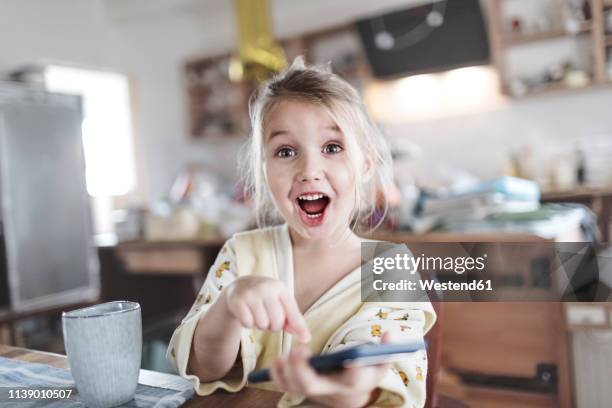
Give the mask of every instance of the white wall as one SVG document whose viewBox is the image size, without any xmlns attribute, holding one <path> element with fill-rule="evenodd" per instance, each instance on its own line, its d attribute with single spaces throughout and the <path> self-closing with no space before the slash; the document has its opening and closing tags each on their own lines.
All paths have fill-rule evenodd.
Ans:
<svg viewBox="0 0 612 408">
<path fill-rule="evenodd" d="M 130 74 L 134 78 L 138 135 L 136 146 L 138 154 L 138 175 L 143 197 L 153 199 L 163 196 L 180 169 L 188 162 L 199 161 L 229 176 L 234 175 L 233 157 L 241 140 L 221 141 L 192 139 L 188 136 L 186 112 L 182 80 L 183 63 L 187 58 L 218 53 L 232 48 L 236 37 L 230 0 L 224 0 L 26 0 L 0 0 L 0 74 L 23 64 L 46 59 L 112 69 Z M 611 135 L 612 126 L 608 111 L 612 104 L 612 91 L 599 91 L 555 98 L 541 98 L 513 104 L 505 110 L 449 120 L 388 127 L 388 132 L 395 137 L 414 139 L 426 149 L 422 160 L 426 168 L 442 162 L 467 168 L 483 178 L 499 173 L 498 158 L 520 140 L 536 137 L 554 144 L 561 138 L 604 132 Z M 388 0 L 373 2 L 365 0 L 338 0 L 333 2 L 318 0 L 303 2 L 276 0 L 273 4 L 273 16 L 276 33 L 283 37 L 352 20 L 372 12 L 414 4 L 415 0 Z"/>
<path fill-rule="evenodd" d="M 592 183 L 612 185 L 612 87 L 588 91 L 586 90 L 510 101 L 510 105 L 484 113 L 433 121 L 384 126 L 391 138 L 392 144 L 400 147 L 410 142 L 420 147 L 423 153 L 410 167 L 417 175 L 418 180 L 427 183 L 433 182 L 438 171 L 462 169 L 481 178 L 491 178 L 505 173 L 510 153 L 530 150 L 533 175 L 545 189 L 554 187 L 551 183 L 551 174 L 562 161 L 574 167 L 576 147 L 581 147 L 587 154 L 588 178 Z"/>
</svg>

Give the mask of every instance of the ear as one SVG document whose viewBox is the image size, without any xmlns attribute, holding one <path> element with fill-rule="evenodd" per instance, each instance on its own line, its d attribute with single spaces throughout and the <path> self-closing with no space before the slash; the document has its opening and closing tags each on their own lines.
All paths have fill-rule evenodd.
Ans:
<svg viewBox="0 0 612 408">
<path fill-rule="evenodd" d="M 370 181 L 374 174 L 375 166 L 374 160 L 372 158 L 369 154 L 364 157 L 364 167 L 365 169 L 363 179 L 364 182 Z"/>
</svg>

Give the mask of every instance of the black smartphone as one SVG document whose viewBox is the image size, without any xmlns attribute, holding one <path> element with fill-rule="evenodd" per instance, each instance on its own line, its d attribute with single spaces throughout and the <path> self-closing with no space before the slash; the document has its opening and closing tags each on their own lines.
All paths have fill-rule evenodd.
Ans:
<svg viewBox="0 0 612 408">
<path fill-rule="evenodd" d="M 421 342 L 382 344 L 366 344 L 348 348 L 335 352 L 314 356 L 309 359 L 309 363 L 318 373 L 327 373 L 341 371 L 344 367 L 357 365 L 361 366 L 366 365 L 373 365 L 396 361 L 406 357 L 410 353 L 426 348 L 426 341 Z M 269 369 L 262 369 L 250 373 L 248 376 L 248 382 L 261 382 L 270 381 L 270 376 Z"/>
</svg>

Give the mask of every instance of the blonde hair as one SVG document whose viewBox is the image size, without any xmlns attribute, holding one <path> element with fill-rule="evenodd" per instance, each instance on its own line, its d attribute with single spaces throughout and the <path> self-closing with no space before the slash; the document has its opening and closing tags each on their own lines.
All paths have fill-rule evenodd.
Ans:
<svg viewBox="0 0 612 408">
<path fill-rule="evenodd" d="M 377 207 L 377 202 L 382 204 L 383 213 L 378 223 L 373 228 L 379 225 L 387 211 L 387 195 L 392 182 L 392 161 L 390 151 L 385 139 L 370 118 L 358 93 L 351 85 L 327 68 L 305 65 L 302 57 L 297 57 L 291 66 L 259 87 L 249 100 L 249 111 L 252 128 L 250 138 L 242 149 L 240 157 L 240 168 L 246 195 L 251 196 L 254 200 L 257 224 L 261 227 L 277 222 L 280 218 L 272 201 L 271 195 L 265 185 L 264 166 L 264 129 L 267 115 L 281 102 L 290 99 L 311 103 L 324 108 L 336 123 L 346 138 L 346 148 L 351 165 L 356 186 L 355 203 L 351 217 L 352 228 L 359 227 L 370 219 Z M 357 166 L 369 163 L 371 168 L 367 172 Z"/>
</svg>

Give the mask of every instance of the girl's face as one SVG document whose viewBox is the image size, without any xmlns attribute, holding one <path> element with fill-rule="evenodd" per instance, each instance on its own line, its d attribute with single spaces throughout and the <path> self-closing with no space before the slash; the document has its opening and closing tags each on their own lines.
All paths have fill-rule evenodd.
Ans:
<svg viewBox="0 0 612 408">
<path fill-rule="evenodd" d="M 346 138 L 333 120 L 323 108 L 311 103 L 293 100 L 281 101 L 267 116 L 264 137 L 264 169 L 268 186 L 276 207 L 292 229 L 305 238 L 313 239 L 338 237 L 348 230 L 351 212 L 354 206 L 355 188 L 355 180 L 346 148 Z"/>
</svg>

